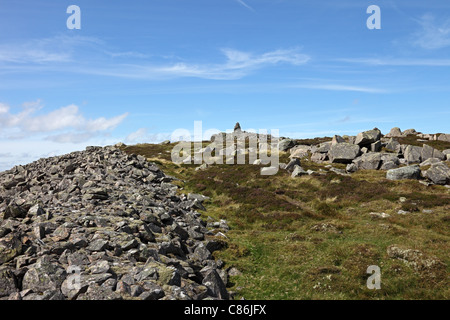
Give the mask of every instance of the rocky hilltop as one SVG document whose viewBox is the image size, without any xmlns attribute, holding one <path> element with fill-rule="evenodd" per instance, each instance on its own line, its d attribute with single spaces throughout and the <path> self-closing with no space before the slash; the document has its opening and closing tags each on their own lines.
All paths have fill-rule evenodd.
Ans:
<svg viewBox="0 0 450 320">
<path fill-rule="evenodd" d="M 202 203 L 206 198 L 198 194 L 177 195 L 177 186 L 171 183 L 174 178 L 166 175 L 155 165 L 140 156 L 126 154 L 116 147 L 89 147 L 84 151 L 40 160 L 24 166 L 17 166 L 0 174 L 0 299 L 22 300 L 99 299 L 136 299 L 145 300 L 168 299 L 228 299 L 227 285 L 227 271 L 223 267 L 223 261 L 215 261 L 211 253 L 224 247 L 228 227 L 226 221 L 203 221 L 196 209 L 203 208 Z"/>
<path fill-rule="evenodd" d="M 423 134 L 411 128 L 402 132 L 397 126 L 384 136 L 378 128 L 362 132 L 355 136 L 343 136 L 336 135 L 329 141 L 318 144 L 308 145 L 297 144 L 291 139 L 284 139 L 279 142 L 279 149 L 290 153 L 291 162 L 287 168 L 296 168 L 297 175 L 305 173 L 296 159 L 305 159 L 318 163 L 327 162 L 331 164 L 335 163 L 346 164 L 345 170 L 333 168 L 334 173 L 349 174 L 361 170 L 387 170 L 386 178 L 393 180 L 408 179 L 419 179 L 426 184 L 436 184 L 443 185 L 450 184 L 450 169 L 444 162 L 450 160 L 450 149 L 440 150 L 433 147 L 432 142 L 437 142 L 450 146 L 450 134 Z"/>
</svg>

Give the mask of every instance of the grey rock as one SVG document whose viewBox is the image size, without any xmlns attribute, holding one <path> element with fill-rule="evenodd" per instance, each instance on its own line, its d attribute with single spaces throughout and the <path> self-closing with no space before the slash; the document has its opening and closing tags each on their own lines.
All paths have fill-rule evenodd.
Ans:
<svg viewBox="0 0 450 320">
<path fill-rule="evenodd" d="M 353 162 L 356 166 L 358 170 L 375 170 L 379 169 L 381 162 L 381 154 L 379 153 L 366 153 L 357 158 L 353 160 Z"/>
<path fill-rule="evenodd" d="M 3 297 L 19 292 L 18 284 L 18 280 L 14 274 L 13 270 L 7 267 L 3 266 L 4 267 L 0 267 L 0 298 Z"/>
<path fill-rule="evenodd" d="M 25 274 L 22 283 L 22 289 L 30 289 L 37 293 L 41 292 L 42 293 L 48 290 L 59 290 L 64 279 L 66 275 L 66 271 L 56 263 L 50 261 L 48 257 L 44 256 L 37 261 L 33 266 L 29 267 L 28 271 Z"/>
<path fill-rule="evenodd" d="M 441 161 L 440 159 L 436 158 L 428 158 L 428 159 L 424 161 L 419 164 L 420 167 L 429 166 L 434 165 L 432 164 L 440 163 Z"/>
<path fill-rule="evenodd" d="M 395 127 L 391 129 L 389 133 L 384 136 L 389 137 L 391 138 L 394 137 L 401 137 L 403 135 L 400 129 L 401 128 Z"/>
<path fill-rule="evenodd" d="M 433 164 L 432 164 L 431 168 L 425 171 L 424 176 L 436 184 L 443 185 L 450 183 L 450 169 L 445 163 L 441 162 Z"/>
<path fill-rule="evenodd" d="M 286 151 L 288 150 L 294 146 L 294 141 L 291 139 L 283 139 L 278 142 L 278 150 L 281 151 Z"/>
<path fill-rule="evenodd" d="M 286 166 L 285 169 L 286 170 L 290 172 L 294 171 L 295 166 L 301 166 L 301 163 L 299 159 L 297 158 L 293 158 L 293 160 L 292 158 Z"/>
<path fill-rule="evenodd" d="M 327 142 L 324 142 L 320 144 L 316 151 L 316 152 L 321 153 L 328 153 L 330 150 L 332 143 L 331 141 Z"/>
<path fill-rule="evenodd" d="M 379 129 L 375 128 L 376 129 L 366 131 L 359 133 L 356 137 L 355 144 L 362 146 L 370 146 L 370 144 L 374 143 L 379 140 L 380 140 L 381 136 L 381 132 Z"/>
<path fill-rule="evenodd" d="M 370 144 L 370 151 L 373 152 L 379 152 L 381 150 L 382 146 L 382 144 L 380 140 Z"/>
<path fill-rule="evenodd" d="M 424 161 L 431 158 L 436 158 L 441 160 L 445 160 L 446 158 L 444 154 L 438 150 L 426 144 L 424 144 L 422 150 L 421 156 L 421 160 Z"/>
<path fill-rule="evenodd" d="M 450 142 L 450 134 L 440 134 L 438 138 L 436 138 L 440 141 L 443 141 Z"/>
<path fill-rule="evenodd" d="M 360 147 L 357 145 L 355 145 L 347 143 L 337 143 L 339 144 L 332 145 L 329 152 L 329 157 L 331 162 L 334 163 L 349 163 L 357 157 L 360 153 Z"/>
<path fill-rule="evenodd" d="M 417 134 L 417 131 L 414 129 L 409 129 L 405 130 L 402 134 L 404 136 L 413 135 Z"/>
<path fill-rule="evenodd" d="M 393 139 L 391 138 L 387 143 L 385 147 L 386 150 L 388 151 L 397 153 L 400 152 L 401 148 L 401 146 L 399 142 L 395 139 Z"/>
<path fill-rule="evenodd" d="M 347 163 L 346 170 L 347 172 L 352 173 L 356 172 L 358 169 L 358 167 L 353 163 L 349 163 L 348 165 Z"/>
<path fill-rule="evenodd" d="M 219 299 L 229 299 L 229 295 L 226 289 L 226 287 L 223 281 L 215 269 L 208 271 L 202 282 L 208 289 L 213 297 L 215 297 Z"/>
<path fill-rule="evenodd" d="M 383 161 L 382 166 L 381 164 L 380 170 L 387 170 L 394 169 L 399 167 L 399 164 L 393 161 Z"/>
<path fill-rule="evenodd" d="M 92 251 L 101 251 L 105 250 L 108 246 L 108 241 L 103 239 L 96 239 L 91 242 L 87 248 L 87 250 Z"/>
<path fill-rule="evenodd" d="M 327 153 L 326 153 L 314 152 L 311 157 L 311 161 L 317 163 L 321 163 L 327 160 L 328 158 L 328 157 Z"/>
<path fill-rule="evenodd" d="M 332 146 L 333 144 L 342 143 L 346 142 L 344 138 L 338 135 L 334 135 L 331 142 Z"/>
<path fill-rule="evenodd" d="M 301 166 L 297 165 L 295 165 L 291 175 L 292 178 L 298 177 L 303 175 L 307 175 L 307 173 Z"/>
<path fill-rule="evenodd" d="M 9 233 L 4 237 L 0 240 L 0 265 L 5 263 L 22 254 L 22 251 L 23 247 L 21 242 L 19 238 L 14 234 L 13 233 Z"/>
<path fill-rule="evenodd" d="M 409 145 L 405 148 L 404 155 L 404 157 L 406 160 L 408 164 L 420 163 L 422 159 L 422 147 L 421 147 Z"/>
<path fill-rule="evenodd" d="M 412 166 L 401 167 L 396 169 L 392 169 L 388 170 L 386 174 L 386 178 L 390 180 L 414 179 L 420 179 L 420 177 L 421 171 L 419 166 L 417 165 L 410 165 Z"/>
</svg>

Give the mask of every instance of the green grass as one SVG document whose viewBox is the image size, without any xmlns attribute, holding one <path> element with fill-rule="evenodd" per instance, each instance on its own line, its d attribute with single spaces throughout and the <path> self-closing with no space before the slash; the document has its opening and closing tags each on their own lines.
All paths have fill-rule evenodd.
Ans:
<svg viewBox="0 0 450 320">
<path fill-rule="evenodd" d="M 450 267 L 448 248 L 450 239 L 450 191 L 442 186 L 425 186 L 415 181 L 388 181 L 382 171 L 359 171 L 349 177 L 332 173 L 291 178 L 288 172 L 281 170 L 274 176 L 263 176 L 259 174 L 260 166 L 250 165 L 213 165 L 202 171 L 195 171 L 196 165 L 176 165 L 169 161 L 172 145 L 144 145 L 124 147 L 125 152 L 141 154 L 154 161 L 167 173 L 181 179 L 177 182 L 183 193 L 199 192 L 212 198 L 204 204 L 208 211 L 202 212 L 203 218 L 226 219 L 232 228 L 227 234 L 229 240 L 226 248 L 213 254 L 224 261 L 227 267 L 235 266 L 243 274 L 231 278 L 231 291 L 236 291 L 236 299 L 345 299 L 450 299 L 448 271 Z M 433 270 L 417 271 L 403 261 L 387 256 L 387 248 L 392 245 L 419 250 L 427 257 L 433 257 L 443 262 L 446 266 L 444 270 Z M 368 275 L 366 271 L 369 265 L 378 265 L 381 269 L 382 290 L 369 290 L 366 286 Z M 303 168 L 315 170 L 325 169 L 325 165 L 302 161 Z M 370 216 L 369 212 L 384 212 L 390 214 L 390 218 L 376 219 Z M 285 164 L 288 160 L 288 153 L 281 153 L 281 159 Z M 398 210 L 410 211 L 405 215 L 397 214 Z M 432 213 L 422 213 L 423 209 L 432 210 Z M 407 198 L 402 203 L 401 197 Z"/>
</svg>

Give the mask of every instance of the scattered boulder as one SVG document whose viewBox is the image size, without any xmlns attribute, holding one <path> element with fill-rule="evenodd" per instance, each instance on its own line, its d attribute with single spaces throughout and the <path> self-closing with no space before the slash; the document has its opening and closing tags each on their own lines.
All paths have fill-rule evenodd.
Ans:
<svg viewBox="0 0 450 320">
<path fill-rule="evenodd" d="M 386 178 L 390 180 L 414 179 L 420 179 L 421 171 L 419 165 L 413 165 L 409 166 L 403 167 L 388 170 L 386 174 Z"/>
<path fill-rule="evenodd" d="M 381 132 L 379 129 L 375 128 L 372 130 L 370 130 L 359 133 L 356 137 L 355 144 L 356 144 L 362 147 L 365 146 L 370 146 L 371 144 L 376 142 L 381 139 Z"/>
<path fill-rule="evenodd" d="M 398 153 L 401 151 L 401 146 L 399 142 L 395 139 L 391 138 L 387 143 L 385 146 L 385 149 L 388 151 Z"/>
<path fill-rule="evenodd" d="M 294 146 L 294 141 L 291 139 L 283 139 L 278 142 L 278 150 L 281 151 L 286 151 Z"/>
<path fill-rule="evenodd" d="M 330 150 L 328 155 L 332 163 L 350 163 L 359 155 L 361 151 L 359 146 L 357 145 L 346 143 L 338 143 L 331 146 Z"/>
<path fill-rule="evenodd" d="M 366 153 L 357 158 L 353 160 L 353 162 L 356 166 L 357 170 L 378 170 L 381 164 L 381 154 L 379 153 Z"/>
<path fill-rule="evenodd" d="M 339 143 L 343 143 L 346 142 L 344 138 L 338 135 L 334 135 L 331 142 L 332 145 Z"/>
<path fill-rule="evenodd" d="M 311 161 L 317 163 L 321 163 L 328 160 L 328 154 L 326 153 L 316 152 L 314 153 L 313 153 L 311 157 Z"/>
<path fill-rule="evenodd" d="M 450 142 L 450 134 L 440 134 L 437 139 L 440 141 Z"/>
<path fill-rule="evenodd" d="M 404 131 L 402 135 L 404 136 L 413 135 L 417 134 L 418 132 L 414 129 L 408 129 Z"/>
<path fill-rule="evenodd" d="M 404 153 L 404 157 L 406 160 L 408 164 L 420 163 L 422 160 L 422 149 L 424 148 L 416 146 L 408 145 L 405 149 L 403 153 Z"/>
<path fill-rule="evenodd" d="M 403 135 L 400 129 L 401 128 L 395 127 L 391 129 L 389 133 L 384 136 L 390 138 L 398 137 L 402 137 Z"/>
<path fill-rule="evenodd" d="M 428 159 L 424 161 L 419 164 L 420 167 L 430 166 L 434 164 L 442 162 L 441 161 L 441 160 L 437 158 L 428 158 Z"/>
<path fill-rule="evenodd" d="M 292 178 L 293 176 L 293 178 L 308 174 L 301 166 L 297 165 L 295 165 L 291 175 Z"/>
<path fill-rule="evenodd" d="M 424 144 L 422 150 L 421 156 L 421 160 L 424 161 L 431 158 L 436 158 L 441 160 L 445 160 L 446 158 L 446 156 L 440 151 L 426 144 Z"/>
<path fill-rule="evenodd" d="M 424 172 L 424 176 L 436 184 L 443 185 L 450 183 L 450 169 L 445 163 L 441 162 L 437 162 L 437 163 L 432 164 L 430 169 L 429 169 Z"/>
<path fill-rule="evenodd" d="M 293 158 L 293 160 L 292 158 L 286 166 L 285 169 L 286 170 L 290 172 L 294 171 L 295 167 L 297 166 L 301 166 L 300 160 L 297 158 Z"/>
</svg>

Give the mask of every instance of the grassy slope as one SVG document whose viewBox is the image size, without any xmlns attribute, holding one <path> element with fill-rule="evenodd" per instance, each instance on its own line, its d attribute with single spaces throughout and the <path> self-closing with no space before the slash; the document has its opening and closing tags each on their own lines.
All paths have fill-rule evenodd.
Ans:
<svg viewBox="0 0 450 320">
<path fill-rule="evenodd" d="M 178 183 L 183 193 L 195 192 L 210 196 L 211 200 L 205 204 L 207 211 L 203 213 L 204 218 L 226 219 L 232 228 L 228 234 L 228 248 L 214 254 L 226 262 L 226 266 L 234 266 L 243 273 L 231 279 L 233 291 L 237 292 L 236 298 L 261 299 L 450 299 L 450 294 L 448 274 L 450 267 L 448 248 L 450 237 L 449 219 L 450 199 L 450 190 L 440 186 L 427 187 L 415 181 L 388 181 L 382 171 L 360 171 L 349 177 L 340 176 L 333 173 L 292 178 L 282 169 L 274 176 L 260 176 L 259 171 L 260 167 L 252 165 L 214 165 L 203 171 L 195 171 L 195 165 L 175 165 L 170 160 L 170 151 L 175 144 L 161 145 L 142 144 L 123 148 L 126 152 L 141 154 L 154 161 L 167 173 L 180 179 Z M 427 257 L 434 257 L 447 264 L 442 268 L 434 268 L 417 271 L 402 261 L 388 257 L 386 250 L 390 245 L 419 250 Z M 381 269 L 381 290 L 369 290 L 366 286 L 368 275 L 366 271 L 369 265 L 378 265 Z M 392 216 L 386 219 L 373 219 L 369 212 L 385 212 Z M 325 166 L 302 161 L 302 167 L 317 170 Z M 280 161 L 287 164 L 288 154 L 282 154 Z M 400 209 L 411 211 L 406 215 L 396 214 Z M 423 209 L 431 209 L 433 213 L 422 213 Z M 399 200 L 405 196 L 405 203 Z"/>
</svg>

